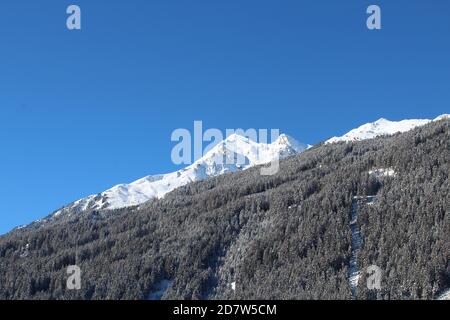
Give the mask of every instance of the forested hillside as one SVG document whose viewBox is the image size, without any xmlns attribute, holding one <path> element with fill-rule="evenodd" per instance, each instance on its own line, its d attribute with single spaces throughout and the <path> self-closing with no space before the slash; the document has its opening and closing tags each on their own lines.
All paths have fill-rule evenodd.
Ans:
<svg viewBox="0 0 450 320">
<path fill-rule="evenodd" d="M 381 290 L 367 290 L 364 272 L 360 278 L 357 297 L 361 299 L 433 299 L 450 286 L 450 148 L 449 121 L 445 119 L 403 134 L 359 142 L 320 145 L 282 161 L 279 173 L 273 176 L 261 176 L 258 167 L 242 172 L 228 174 L 182 187 L 168 194 L 164 199 L 151 201 L 139 207 L 122 209 L 111 212 L 87 212 L 52 222 L 38 228 L 16 230 L 0 238 L 0 299 L 144 299 L 156 297 L 155 292 L 160 291 L 163 299 L 352 299 L 349 282 L 349 265 L 351 254 L 351 236 L 350 223 L 353 197 L 376 195 L 374 203 L 360 206 L 358 220 L 362 241 L 358 259 L 360 271 L 377 264 L 383 271 Z M 67 266 L 75 264 L 82 269 L 82 290 L 66 290 Z"/>
</svg>

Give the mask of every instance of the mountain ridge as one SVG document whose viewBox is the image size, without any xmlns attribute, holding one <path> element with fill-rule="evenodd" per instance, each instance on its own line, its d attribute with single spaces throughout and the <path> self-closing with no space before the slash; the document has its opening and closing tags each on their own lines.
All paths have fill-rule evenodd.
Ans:
<svg viewBox="0 0 450 320">
<path fill-rule="evenodd" d="M 94 210 L 112 210 L 140 205 L 155 198 L 161 198 L 177 188 L 193 182 L 202 180 L 222 174 L 244 170 L 254 166 L 266 164 L 279 157 L 280 159 L 300 153 L 312 147 L 312 145 L 300 143 L 289 135 L 281 134 L 273 143 L 259 143 L 241 135 L 235 133 L 218 143 L 192 164 L 179 170 L 165 174 L 149 175 L 130 183 L 119 184 L 102 192 L 79 199 L 55 211 L 46 217 L 30 224 L 40 224 L 56 218 Z M 358 141 L 375 138 L 384 135 L 390 135 L 400 132 L 405 132 L 432 122 L 450 118 L 450 114 L 442 114 L 433 120 L 427 119 L 411 119 L 396 121 L 392 121 L 382 118 L 376 121 L 364 124 L 357 128 L 351 130 L 342 136 L 328 139 L 324 144 Z M 245 161 L 241 163 L 236 163 L 235 155 Z M 30 225 L 18 227 L 23 228 Z"/>
<path fill-rule="evenodd" d="M 325 141 L 325 143 L 330 143 L 345 142 L 358 141 L 375 138 L 384 135 L 392 135 L 399 132 L 401 133 L 409 131 L 417 127 L 425 125 L 431 122 L 438 121 L 450 117 L 450 114 L 443 114 L 432 120 L 428 119 L 408 119 L 397 121 L 391 121 L 384 118 L 381 118 L 373 122 L 367 123 L 362 125 L 357 128 L 353 129 L 341 136 L 335 136 Z"/>
<path fill-rule="evenodd" d="M 234 133 L 215 145 L 202 157 L 189 166 L 171 173 L 147 176 L 128 184 L 120 184 L 98 194 L 89 196 L 76 201 L 55 212 L 53 216 L 58 216 L 68 211 L 77 212 L 89 210 L 116 209 L 132 206 L 139 205 L 154 198 L 160 198 L 169 192 L 186 184 L 229 172 L 245 170 L 253 166 L 268 163 L 278 157 L 282 158 L 302 152 L 312 146 L 299 142 L 287 134 L 282 134 L 273 143 L 258 143 L 244 136 Z M 409 119 L 397 121 L 392 121 L 382 118 L 374 122 L 368 123 L 352 130 L 340 137 L 334 137 L 324 142 L 328 143 L 358 141 L 369 139 L 384 135 L 390 135 L 400 132 L 405 132 L 434 121 L 438 121 L 445 118 L 449 118 L 449 114 L 442 114 L 433 120 L 425 119 Z M 243 163 L 236 163 L 235 159 L 230 158 L 234 153 L 245 158 Z"/>
</svg>

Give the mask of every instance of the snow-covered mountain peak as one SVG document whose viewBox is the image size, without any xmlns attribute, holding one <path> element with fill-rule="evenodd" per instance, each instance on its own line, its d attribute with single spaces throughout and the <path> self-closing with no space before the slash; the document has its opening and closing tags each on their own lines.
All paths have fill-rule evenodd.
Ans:
<svg viewBox="0 0 450 320">
<path fill-rule="evenodd" d="M 390 121 L 384 118 L 381 118 L 374 122 L 375 125 L 380 125 L 390 122 Z"/>
<path fill-rule="evenodd" d="M 308 145 L 299 142 L 290 136 L 286 134 L 281 134 L 278 138 L 273 144 L 279 146 L 280 148 L 285 147 L 289 147 L 298 152 L 300 152 L 312 146 Z"/>
<path fill-rule="evenodd" d="M 334 137 L 326 141 L 325 143 L 345 142 L 358 141 L 367 139 L 371 139 L 377 137 L 385 135 L 391 135 L 404 132 L 409 131 L 417 127 L 425 125 L 433 121 L 436 121 L 448 118 L 448 114 L 445 114 L 440 116 L 433 120 L 425 119 L 416 119 L 396 121 L 392 121 L 382 118 L 374 122 L 368 123 L 350 131 L 342 136 L 338 137 Z"/>
<path fill-rule="evenodd" d="M 115 209 L 138 205 L 155 198 L 161 198 L 170 191 L 189 183 L 230 172 L 244 170 L 256 165 L 268 163 L 277 158 L 283 158 L 303 151 L 309 147 L 284 134 L 272 143 L 259 143 L 241 135 L 235 133 L 218 143 L 192 164 L 183 169 L 171 173 L 145 177 L 129 184 L 120 184 L 99 194 L 86 197 L 67 206 L 56 212 L 53 216 L 76 213 L 88 210 Z"/>
</svg>

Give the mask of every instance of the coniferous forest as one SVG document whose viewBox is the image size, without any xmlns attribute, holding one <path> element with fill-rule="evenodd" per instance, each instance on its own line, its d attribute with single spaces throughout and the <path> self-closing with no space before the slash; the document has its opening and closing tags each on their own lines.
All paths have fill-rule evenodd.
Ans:
<svg viewBox="0 0 450 320">
<path fill-rule="evenodd" d="M 259 167 L 213 178 L 181 187 L 159 200 L 153 200 L 141 206 L 106 212 L 98 211 L 69 215 L 42 225 L 14 230 L 0 238 L 0 299 L 149 299 L 159 290 L 161 299 L 352 299 L 349 277 L 352 235 L 350 227 L 352 204 L 355 197 L 376 196 L 374 202 L 359 205 L 358 225 L 362 241 L 358 256 L 358 268 L 363 271 L 370 265 L 376 265 L 382 270 L 381 289 L 367 289 L 366 274 L 362 271 L 355 299 L 434 299 L 450 286 L 450 142 L 449 119 L 426 125 L 406 133 L 353 143 L 322 144 L 281 161 L 279 173 L 272 176 L 261 176 Z M 67 268 L 71 264 L 81 268 L 82 286 L 80 290 L 67 290 Z M 387 169 L 394 171 L 391 175 L 373 174 Z"/>
</svg>

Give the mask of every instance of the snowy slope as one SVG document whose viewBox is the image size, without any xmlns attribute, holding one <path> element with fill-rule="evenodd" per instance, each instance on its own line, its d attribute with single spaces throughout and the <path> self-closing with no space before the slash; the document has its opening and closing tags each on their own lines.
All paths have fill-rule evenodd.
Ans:
<svg viewBox="0 0 450 320">
<path fill-rule="evenodd" d="M 358 265 L 358 256 L 361 244 L 362 243 L 360 231 L 358 227 L 357 221 L 358 217 L 358 200 L 356 197 L 353 199 L 352 206 L 350 227 L 351 229 L 351 256 L 349 268 L 349 281 L 352 295 L 355 299 L 356 296 L 357 288 L 360 276 L 360 271 Z"/>
<path fill-rule="evenodd" d="M 448 289 L 442 293 L 438 298 L 438 300 L 450 300 L 450 289 Z"/>
<path fill-rule="evenodd" d="M 282 158 L 302 152 L 309 147 L 286 135 L 280 135 L 278 139 L 270 144 L 258 143 L 237 134 L 233 134 L 215 146 L 202 157 L 184 169 L 171 173 L 145 177 L 129 184 L 121 184 L 96 195 L 92 195 L 68 205 L 54 213 L 55 217 L 66 214 L 76 213 L 88 210 L 115 209 L 138 205 L 154 198 L 160 198 L 172 190 L 190 183 L 229 172 L 244 170 L 253 166 L 268 163 L 278 157 Z"/>
<path fill-rule="evenodd" d="M 445 118 L 449 118 L 449 114 L 445 114 L 440 116 L 433 120 L 423 119 L 419 119 L 396 121 L 390 121 L 382 118 L 374 122 L 365 124 L 357 128 L 350 131 L 344 135 L 339 137 L 334 137 L 326 141 L 325 143 L 345 142 L 358 141 L 367 139 L 371 139 L 379 136 L 386 135 L 391 135 L 395 134 L 399 132 L 404 132 L 409 131 L 417 127 L 425 125 L 433 121 L 441 120 Z"/>
</svg>

